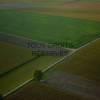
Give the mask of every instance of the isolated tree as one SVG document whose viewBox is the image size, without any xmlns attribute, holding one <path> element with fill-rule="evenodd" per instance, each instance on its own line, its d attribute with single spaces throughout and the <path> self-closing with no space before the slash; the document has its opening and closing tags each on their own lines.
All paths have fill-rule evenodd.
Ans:
<svg viewBox="0 0 100 100">
<path fill-rule="evenodd" d="M 36 81 L 40 81 L 41 80 L 43 76 L 43 72 L 40 70 L 36 70 L 34 73 L 34 78 Z"/>
<path fill-rule="evenodd" d="M 4 100 L 3 97 L 2 93 L 1 95 L 0 93 L 0 100 Z"/>
</svg>

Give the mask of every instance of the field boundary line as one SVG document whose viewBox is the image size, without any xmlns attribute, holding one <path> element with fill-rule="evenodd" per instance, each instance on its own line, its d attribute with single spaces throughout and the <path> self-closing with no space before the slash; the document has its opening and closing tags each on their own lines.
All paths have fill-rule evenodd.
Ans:
<svg viewBox="0 0 100 100">
<path fill-rule="evenodd" d="M 52 68 L 53 67 L 55 67 L 53 66 L 61 62 L 75 53 L 81 49 L 91 44 L 92 43 L 97 42 L 95 41 L 100 40 L 100 38 L 98 38 L 86 44 L 75 50 L 71 52 L 67 55 L 62 58 L 53 64 L 52 64 L 43 70 L 41 71 L 45 72 Z M 35 78 L 32 78 L 28 80 L 23 83 L 10 91 L 2 96 L 5 96 L 3 97 L 7 96 L 21 88 L 28 83 L 34 79 Z"/>
<path fill-rule="evenodd" d="M 67 55 L 62 58 L 53 64 L 52 64 L 43 70 L 41 71 L 45 72 L 52 68 L 53 67 L 55 67 L 53 66 L 61 62 L 65 59 L 69 57 L 74 54 L 74 53 L 87 46 L 92 43 L 93 43 L 98 40 L 100 39 L 100 38 L 98 38 L 96 39 L 91 42 L 90 42 L 76 50 L 71 52 Z M 3 95 L 4 97 L 7 96 L 21 88 L 28 83 L 34 79 L 35 78 L 32 78 L 26 81 L 20 85 L 18 86 L 14 89 Z"/>
<path fill-rule="evenodd" d="M 1 74 L 0 73 L 0 78 L 5 76 L 5 75 L 10 73 L 15 70 L 25 65 L 26 64 L 27 64 L 39 58 L 37 55 L 35 57 L 28 60 L 20 64 L 9 70 Z"/>
<path fill-rule="evenodd" d="M 37 50 L 38 52 L 38 50 L 43 53 L 44 51 L 47 55 L 47 51 L 49 55 L 53 54 L 52 55 L 52 56 L 55 55 L 53 56 L 57 55 L 60 56 L 58 55 L 65 56 L 70 50 L 74 50 L 70 48 L 61 47 L 63 46 L 56 45 L 52 43 L 48 43 L 44 41 L 34 40 L 24 37 L 10 34 L 5 33 L 1 33 L 0 31 L 0 41 L 10 43 L 14 45 L 18 45 L 18 46 L 31 49 L 32 51 Z M 49 54 L 49 50 L 51 53 Z"/>
<path fill-rule="evenodd" d="M 45 69 L 44 68 L 43 72 L 47 71 L 53 67 L 55 65 L 61 62 L 75 53 L 81 49 L 97 41 L 98 40 L 100 40 L 100 38 L 98 38 L 82 46 L 77 49 L 74 50 L 67 55 L 62 58 L 53 64 L 49 66 Z"/>
<path fill-rule="evenodd" d="M 15 92 L 19 89 L 21 88 L 28 83 L 34 79 L 30 79 L 26 81 L 15 88 L 11 90 L 2 96 L 5 97 Z"/>
<path fill-rule="evenodd" d="M 29 42 L 34 42 L 41 43 L 47 45 L 53 46 L 67 50 L 73 50 L 77 48 L 69 48 L 68 46 L 68 48 L 60 46 L 55 45 L 51 43 L 46 42 L 44 41 L 34 40 L 30 38 L 26 38 L 25 36 L 16 35 L 8 33 L 2 32 L 0 32 L 1 36 L 3 34 L 4 35 L 13 37 L 26 40 L 27 42 L 31 41 Z"/>
</svg>

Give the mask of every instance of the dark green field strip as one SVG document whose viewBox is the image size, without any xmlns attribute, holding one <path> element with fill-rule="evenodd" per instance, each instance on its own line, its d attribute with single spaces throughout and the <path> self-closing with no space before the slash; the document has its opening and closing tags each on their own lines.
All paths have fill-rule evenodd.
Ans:
<svg viewBox="0 0 100 100">
<path fill-rule="evenodd" d="M 31 61 L 31 62 L 24 65 L 25 66 L 20 67 L 13 71 L 8 74 L 7 74 L 3 77 L 0 78 L 0 93 L 2 94 L 6 94 L 16 88 L 20 85 L 29 80 L 33 78 L 33 74 L 36 69 L 45 69 L 46 68 L 53 63 L 54 63 L 62 57 L 53 57 L 47 56 L 43 56 L 41 57 L 40 57 L 34 61 Z"/>
<path fill-rule="evenodd" d="M 53 16 L 41 14 L 36 13 L 32 12 L 25 12 L 15 11 L 7 10 L 9 11 L 1 10 L 0 11 L 0 30 L 1 32 L 14 34 L 30 38 L 34 40 L 37 40 L 49 42 L 49 43 L 53 41 L 54 42 L 67 42 L 71 44 L 70 48 L 71 47 L 79 47 L 84 44 L 98 37 L 99 37 L 100 33 L 100 27 L 99 29 L 100 23 L 100 22 L 84 20 L 77 19 L 64 17 L 62 16 Z"/>
</svg>

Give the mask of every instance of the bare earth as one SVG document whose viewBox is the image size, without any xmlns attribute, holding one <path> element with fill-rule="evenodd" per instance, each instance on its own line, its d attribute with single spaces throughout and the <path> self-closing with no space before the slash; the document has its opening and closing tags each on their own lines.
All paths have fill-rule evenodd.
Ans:
<svg viewBox="0 0 100 100">
<path fill-rule="evenodd" d="M 61 72 L 53 72 L 50 77 L 49 76 L 47 80 L 48 84 L 49 85 L 55 87 L 63 91 L 68 91 L 74 93 L 78 95 L 80 95 L 84 97 L 90 98 L 92 100 L 100 100 L 100 86 L 98 85 L 92 84 L 94 83 L 93 80 L 88 80 L 82 77 L 75 75 L 68 74 Z"/>
<path fill-rule="evenodd" d="M 62 5 L 64 8 L 71 9 L 80 9 L 83 10 L 81 9 L 86 10 L 100 10 L 100 3 L 66 3 Z"/>
<path fill-rule="evenodd" d="M 62 2 L 61 4 L 59 3 L 56 4 L 56 2 L 54 5 L 46 3 L 45 1 L 41 2 L 40 1 L 40 0 L 38 1 L 31 1 L 34 3 L 4 3 L 2 4 L 1 2 L 0 7 L 0 9 L 17 9 L 19 11 L 32 12 L 36 12 L 44 14 L 52 15 L 57 16 L 62 16 L 74 18 L 83 19 L 91 20 L 100 21 L 100 3 L 90 3 L 86 2 L 82 3 L 83 2 L 79 3 L 81 2 Z"/>
</svg>

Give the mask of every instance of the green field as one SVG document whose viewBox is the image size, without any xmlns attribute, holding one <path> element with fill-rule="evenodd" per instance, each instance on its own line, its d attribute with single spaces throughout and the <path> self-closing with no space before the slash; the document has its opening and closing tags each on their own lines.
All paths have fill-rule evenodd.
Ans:
<svg viewBox="0 0 100 100">
<path fill-rule="evenodd" d="M 2 1 L 0 0 L 0 3 L 8 3 L 12 5 L 10 6 L 14 6 L 13 3 L 20 3 L 16 6 L 21 6 L 22 3 L 23 9 L 17 8 L 7 10 L 7 9 L 0 10 L 0 31 L 4 34 L 10 34 L 24 37 L 29 38 L 34 40 L 43 41 L 47 43 L 61 43 L 67 44 L 66 47 L 71 48 L 78 48 L 91 41 L 96 39 L 100 37 L 100 0 L 71 0 L 73 2 L 69 2 L 70 0 L 32 0 L 34 1 L 28 0 L 4 0 Z M 84 78 L 95 81 L 98 83 L 100 82 L 100 65 L 99 61 L 100 57 L 100 40 L 97 41 L 79 50 L 68 58 L 61 62 L 61 63 L 54 66 L 55 69 L 52 69 L 45 74 L 45 79 L 51 76 L 53 72 L 59 74 L 59 72 L 64 73 L 70 74 L 77 75 Z M 8 73 L 2 77 L 0 77 L 0 94 L 5 94 L 19 86 L 28 80 L 33 78 L 33 74 L 35 70 L 39 69 L 42 70 L 46 68 L 50 65 L 58 60 L 63 57 L 41 56 L 36 59 L 29 62 Z M 1 74 L 12 69 L 29 60 L 35 57 L 37 56 L 32 56 L 32 53 L 30 49 L 23 48 L 13 45 L 5 43 L 0 43 L 0 74 Z M 26 100 L 28 100 L 27 97 L 28 97 L 33 100 L 33 98 L 41 100 L 48 99 L 52 100 L 52 98 L 63 98 L 59 100 L 66 100 L 65 98 L 67 98 L 71 100 L 85 100 L 75 97 L 75 98 L 71 95 L 66 95 L 55 90 L 49 90 L 49 88 L 39 84 L 35 85 L 37 84 L 32 83 L 32 91 L 29 90 L 29 89 L 23 90 L 22 95 L 27 91 L 31 94 L 23 95 L 26 96 Z M 23 7 L 27 5 L 25 4 L 29 4 L 30 6 L 28 9 Z M 18 93 L 19 100 L 20 100 L 20 96 Z M 35 95 L 29 95 L 33 94 Z M 52 95 L 47 95 L 50 94 Z M 16 96 L 14 99 L 15 100 Z M 24 96 L 23 99 L 25 98 Z M 29 87 L 30 88 L 30 84 Z"/>
<path fill-rule="evenodd" d="M 85 43 L 94 39 L 98 37 L 100 33 L 100 27 L 99 29 L 100 23 L 100 22 L 95 21 L 91 21 L 78 19 L 71 18 L 60 16 L 55 16 L 42 14 L 31 12 L 30 12 L 10 11 L 2 10 L 0 12 L 0 32 L 9 33 L 27 37 L 28 38 L 32 38 L 33 40 L 37 40 L 49 42 L 70 42 L 73 46 L 74 47 L 79 47 Z"/>
<path fill-rule="evenodd" d="M 35 57 L 36 56 L 32 56 L 32 50 L 30 49 L 24 48 L 14 45 L 3 42 L 0 42 L 0 74 L 4 74 L 3 73 L 8 71 L 12 69 L 25 62 Z"/>
<path fill-rule="evenodd" d="M 35 70 L 39 69 L 41 70 L 46 68 L 53 63 L 54 63 L 62 57 L 56 57 L 46 56 L 42 56 L 40 57 L 39 58 L 28 63 L 10 72 L 4 76 L 2 77 L 0 77 L 0 92 L 1 94 L 5 94 L 14 89 L 28 80 L 33 78 L 33 74 Z"/>
<path fill-rule="evenodd" d="M 89 99 L 84 98 L 77 96 L 75 96 L 75 95 L 63 92 L 60 91 L 53 88 L 40 83 L 34 82 L 32 82 L 28 84 L 19 91 L 18 91 L 15 93 L 5 98 L 5 100 L 91 100 Z"/>
</svg>

